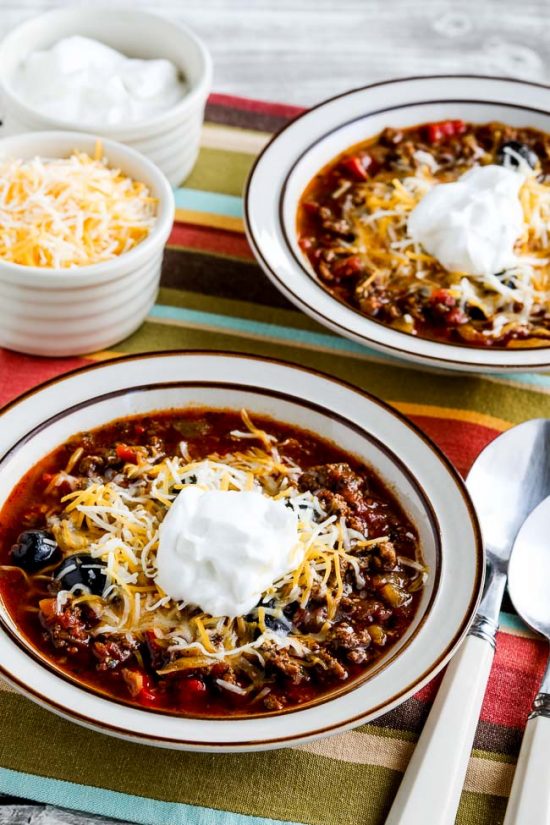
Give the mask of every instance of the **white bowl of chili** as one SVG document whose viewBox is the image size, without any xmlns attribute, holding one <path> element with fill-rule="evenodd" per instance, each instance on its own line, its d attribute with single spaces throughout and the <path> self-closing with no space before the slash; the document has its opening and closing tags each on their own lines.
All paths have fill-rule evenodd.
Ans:
<svg viewBox="0 0 550 825">
<path fill-rule="evenodd" d="M 172 228 L 175 207 L 173 193 L 165 177 L 153 163 L 127 146 L 107 140 L 100 142 L 96 136 L 72 132 L 36 132 L 0 140 L 0 163 L 4 167 L 2 220 L 0 246 L 4 251 L 0 261 L 0 346 L 31 354 L 62 357 L 103 350 L 131 334 L 143 322 L 158 293 L 164 246 Z M 16 198 L 8 190 L 11 184 L 18 184 L 20 195 Z"/>
<path fill-rule="evenodd" d="M 321 103 L 295 120 L 271 141 L 256 161 L 245 190 L 246 234 L 265 273 L 291 301 L 330 329 L 392 357 L 450 370 L 499 372 L 548 369 L 550 365 L 550 269 L 545 246 L 550 223 L 550 170 L 546 148 L 550 131 L 550 89 L 524 81 L 472 76 L 437 76 L 388 81 L 357 89 Z M 422 244 L 409 217 L 426 197 L 452 192 L 443 186 L 463 176 L 472 182 L 462 201 L 424 209 Z M 502 197 L 487 182 L 488 165 L 499 187 L 505 177 L 513 192 Z M 480 255 L 482 249 L 500 262 L 495 273 Z M 519 225 L 507 223 L 503 215 L 519 212 Z M 503 257 L 502 250 L 511 232 L 514 245 Z M 480 197 L 485 199 L 482 213 L 475 212 Z"/>
<path fill-rule="evenodd" d="M 0 552 L 0 674 L 23 694 L 72 721 L 109 734 L 159 746 L 200 751 L 247 751 L 289 746 L 352 727 L 391 709 L 425 684 L 445 664 L 465 634 L 476 609 L 483 581 L 483 555 L 477 521 L 463 482 L 442 453 L 408 421 L 379 400 L 333 378 L 278 361 L 221 353 L 172 352 L 120 358 L 57 378 L 10 404 L 0 416 L 0 505 L 4 527 Z M 234 636 L 226 647 L 227 617 L 212 619 L 196 610 L 179 643 L 173 636 L 190 606 L 184 603 L 153 605 L 141 601 L 158 596 L 150 571 L 147 584 L 124 574 L 131 554 L 115 568 L 106 560 L 114 541 L 119 548 L 129 537 L 99 536 L 108 519 L 113 530 L 119 508 L 115 486 L 123 480 L 122 499 L 128 503 L 139 486 L 138 507 L 150 493 L 142 473 L 153 473 L 155 490 L 168 472 L 178 472 L 180 495 L 189 495 L 188 485 L 206 484 L 204 454 L 217 450 L 212 470 L 222 468 L 236 486 L 243 467 L 253 474 L 268 462 L 269 494 L 298 505 L 305 525 L 311 501 L 323 502 L 307 547 L 323 536 L 325 560 L 313 564 L 309 572 L 319 584 L 315 603 L 309 601 L 277 615 L 281 592 L 296 600 L 292 581 L 275 583 L 252 615 L 231 619 Z M 383 604 L 364 600 L 365 609 L 378 611 L 369 642 L 382 647 L 369 663 L 357 655 L 366 645 L 365 638 L 349 643 L 349 633 L 330 611 L 335 599 L 362 600 L 357 588 L 387 587 L 404 564 L 374 549 L 381 519 L 392 518 L 395 547 L 403 540 L 419 551 L 412 569 L 423 573 L 414 610 L 389 649 L 384 649 Z M 311 493 L 312 461 L 328 462 L 339 473 L 356 473 L 354 484 L 369 476 L 369 522 L 348 522 L 349 514 L 337 517 L 328 491 Z M 130 635 L 138 633 L 136 621 L 148 616 L 147 659 L 121 647 L 121 635 L 113 638 L 103 620 L 134 623 Z M 99 545 L 79 537 L 78 519 L 63 539 L 66 524 L 56 488 L 63 487 L 75 512 L 87 518 Z M 61 617 L 73 605 L 104 600 L 102 610 L 76 616 L 82 634 L 73 639 Z M 49 523 L 50 536 L 31 515 L 29 494 L 35 503 L 46 495 L 60 518 Z M 92 672 L 79 655 L 76 670 L 71 670 L 71 657 L 93 643 L 95 657 L 111 660 L 110 668 Z M 317 607 L 323 610 L 316 651 L 302 645 Z M 101 473 L 111 490 L 109 508 L 83 502 L 98 489 Z M 373 554 L 373 582 L 353 578 L 362 553 Z M 174 492 L 168 483 L 160 498 L 151 498 L 146 509 L 151 517 Z M 137 555 L 154 564 L 154 532 Z M 39 599 L 43 629 L 35 611 L 23 610 L 29 599 Z M 296 576 L 298 590 L 310 587 L 304 565 Z M 25 517 L 27 534 L 9 548 Z M 124 588 L 138 587 L 126 610 Z M 268 662 L 270 670 L 263 687 L 256 680 Z M 41 631 L 56 626 L 49 647 Z M 143 509 L 132 516 L 134 526 L 146 517 Z M 65 542 L 78 541 L 63 561 Z M 114 681 L 108 674 L 114 665 L 123 678 Z M 242 571 L 228 571 L 228 586 Z M 50 589 L 37 593 L 49 575 Z M 28 537 L 29 524 L 42 539 Z M 248 642 L 236 649 L 242 632 Z M 172 643 L 160 650 L 168 632 Z M 122 587 L 113 603 L 113 587 Z M 238 418 L 244 406 L 250 417 Z M 278 702 L 266 701 L 271 690 Z M 88 590 L 78 578 L 86 574 Z"/>
</svg>

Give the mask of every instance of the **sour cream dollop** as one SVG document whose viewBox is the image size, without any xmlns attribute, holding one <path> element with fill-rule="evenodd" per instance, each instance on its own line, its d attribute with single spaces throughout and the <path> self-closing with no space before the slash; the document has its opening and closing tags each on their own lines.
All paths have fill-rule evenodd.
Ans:
<svg viewBox="0 0 550 825">
<path fill-rule="evenodd" d="M 100 124 L 113 125 L 139 122 L 171 108 L 184 96 L 186 89 L 174 64 L 166 59 L 133 59 L 94 39 L 76 35 L 62 39 L 49 49 L 31 52 L 16 71 L 12 82 L 14 90 L 24 102 L 45 115 L 64 121 L 73 121 L 92 126 Z"/>
<path fill-rule="evenodd" d="M 455 182 L 436 184 L 420 201 L 410 214 L 408 221 L 408 234 L 449 271 L 481 276 L 491 275 L 513 266 L 518 262 L 513 247 L 524 230 L 524 215 L 518 192 L 526 179 L 521 172 L 494 165 L 471 168 Z"/>
<path fill-rule="evenodd" d="M 250 612 L 258 602 L 262 593 L 278 579 L 299 566 L 303 559 L 303 546 L 298 537 L 296 514 L 281 501 L 272 499 L 259 492 L 207 490 L 189 485 L 178 494 L 160 527 L 156 582 L 171 599 L 198 606 L 210 615 L 236 617 Z"/>
</svg>

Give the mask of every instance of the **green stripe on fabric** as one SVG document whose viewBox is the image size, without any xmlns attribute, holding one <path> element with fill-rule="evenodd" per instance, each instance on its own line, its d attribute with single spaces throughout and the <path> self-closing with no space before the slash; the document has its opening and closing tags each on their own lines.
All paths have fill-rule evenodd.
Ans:
<svg viewBox="0 0 550 825">
<path fill-rule="evenodd" d="M 462 792 L 461 801 L 455 825 L 500 825 L 503 821 L 507 802 L 506 798 L 470 792 Z M 525 823 L 525 825 L 532 825 L 532 823 Z M 431 825 L 429 822 L 425 825 Z"/>
<path fill-rule="evenodd" d="M 130 795 L 95 787 L 0 768 L 0 792 L 9 795 L 20 796 L 40 802 L 95 814 L 106 817 L 138 822 L 147 825 L 228 825 L 279 825 L 283 821 L 221 811 L 179 803 L 169 803 L 140 796 Z M 291 823 L 285 820 L 285 825 L 301 825 L 301 823 Z"/>
<path fill-rule="evenodd" d="M 176 189 L 174 192 L 176 208 L 184 209 L 233 217 L 243 217 L 243 202 L 241 197 L 213 192 L 208 192 L 192 189 L 186 187 Z"/>
<path fill-rule="evenodd" d="M 2 736 L 0 740 L 0 763 L 7 769 L 70 782 L 77 776 L 80 783 L 140 797 L 144 791 L 168 802 L 175 802 L 261 817 L 268 813 L 272 819 L 317 825 L 380 825 L 399 782 L 400 774 L 388 768 L 348 763 L 336 772 L 334 760 L 292 749 L 249 754 L 196 754 L 151 748 L 97 734 L 58 718 L 16 694 L 3 693 L 0 697 L 0 710 L 2 717 Z M 28 743 L 28 730 L 33 730 L 32 748 Z M 226 822 L 222 817 L 212 821 L 218 825 Z"/>
<path fill-rule="evenodd" d="M 493 762 L 495 761 L 507 764 L 516 764 L 517 759 L 508 754 L 495 752 L 496 751 L 489 751 L 478 748 L 473 748 L 472 755 Z"/>
<path fill-rule="evenodd" d="M 489 384 L 481 377 L 457 375 L 439 375 L 436 382 L 432 373 L 422 372 L 403 362 L 398 364 L 367 362 L 335 352 L 322 352 L 286 343 L 266 341 L 260 338 L 253 339 L 211 329 L 197 329 L 173 322 L 164 323 L 158 319 L 145 322 L 138 332 L 117 346 L 117 350 L 123 352 L 140 352 L 179 349 L 229 350 L 287 360 L 308 367 L 328 372 L 390 401 L 402 401 L 482 412 L 515 423 L 523 422 L 526 417 L 543 417 L 548 415 L 548 398 L 537 393 L 497 384 Z"/>
<path fill-rule="evenodd" d="M 254 161 L 254 156 L 246 153 L 236 152 L 203 147 L 200 152 L 198 160 L 191 174 L 185 181 L 186 188 L 238 196 L 242 194 L 244 183 Z"/>
<path fill-rule="evenodd" d="M 378 736 L 382 738 L 388 738 L 410 742 L 415 742 L 418 738 L 417 733 L 400 728 L 393 728 L 377 726 L 375 723 L 369 723 L 355 728 L 355 732 L 368 734 Z"/>
</svg>

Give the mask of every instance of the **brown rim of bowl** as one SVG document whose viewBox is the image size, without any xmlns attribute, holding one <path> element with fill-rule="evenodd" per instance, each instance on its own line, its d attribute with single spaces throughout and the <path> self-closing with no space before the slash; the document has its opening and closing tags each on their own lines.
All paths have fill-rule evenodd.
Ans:
<svg viewBox="0 0 550 825">
<path fill-rule="evenodd" d="M 303 373 L 309 373 L 339 385 L 367 399 L 398 420 L 425 443 L 444 466 L 453 481 L 465 504 L 474 536 L 476 552 L 476 575 L 468 607 L 458 628 L 444 650 L 432 665 L 411 683 L 382 703 L 359 714 L 332 725 L 298 734 L 262 740 L 227 742 L 203 742 L 133 732 L 108 723 L 100 723 L 29 688 L 0 663 L 0 674 L 17 687 L 22 693 L 32 696 L 38 703 L 65 717 L 101 732 L 107 731 L 136 741 L 157 742 L 194 748 L 245 749 L 249 747 L 259 747 L 294 742 L 317 737 L 335 730 L 350 726 L 394 706 L 428 681 L 446 662 L 467 632 L 480 598 L 484 575 L 484 554 L 480 527 L 474 507 L 467 490 L 458 472 L 437 445 L 414 424 L 387 403 L 347 382 L 314 369 L 307 369 L 281 359 L 212 350 L 170 350 L 123 356 L 113 359 L 110 363 L 102 362 L 80 367 L 53 378 L 27 391 L 7 404 L 0 412 L 0 421 L 4 414 L 43 389 L 60 384 L 76 375 L 95 371 L 113 364 L 152 358 L 197 356 L 233 358 L 271 363 Z M 55 414 L 24 435 L 0 457 L 0 465 L 7 456 L 53 420 L 63 417 L 65 413 L 126 390 L 118 390 L 78 404 Z M 8 629 L 9 638 L 27 655 L 36 662 L 36 654 Z M 434 512 L 422 487 L 411 474 L 410 479 L 424 501 L 429 504 L 428 513 Z M 406 643 L 405 648 L 420 629 L 433 603 L 435 589 L 426 612 L 413 636 Z M 376 439 L 342 417 L 344 424 L 358 430 L 379 446 Z M 233 383 L 235 388 L 258 392 L 258 388 Z M 59 676 L 59 672 L 40 659 L 39 664 Z M 294 396 L 286 396 L 295 403 L 304 404 L 303 400 Z M 105 696 L 80 686 L 83 691 L 104 698 Z M 152 383 L 138 388 L 142 390 L 160 386 Z M 389 450 L 390 457 L 397 459 L 398 466 L 403 467 L 400 460 Z M 320 407 L 321 413 L 333 416 L 332 412 Z M 340 694 L 351 692 L 358 683 Z M 262 715 L 254 718 L 271 718 L 272 715 Z M 191 381 L 189 385 L 198 386 L 200 382 Z M 125 703 L 120 703 L 126 707 L 139 708 Z M 202 719 L 209 722 L 207 717 L 191 717 Z M 224 382 L 209 382 L 211 386 Z M 287 714 L 272 714 L 275 718 Z M 277 392 L 266 390 L 267 395 Z M 385 666 L 384 662 L 382 667 L 375 672 L 380 672 Z M 177 386 L 184 382 L 172 382 Z M 111 700 L 114 705 L 119 703 L 115 700 Z"/>
<path fill-rule="evenodd" d="M 404 77 L 365 85 L 331 97 L 300 114 L 274 134 L 255 159 L 246 181 L 243 196 L 245 233 L 255 256 L 270 279 L 292 302 L 317 319 L 321 318 L 329 328 L 336 329 L 345 337 L 351 335 L 348 328 L 317 310 L 313 310 L 308 303 L 289 287 L 267 261 L 258 244 L 251 224 L 249 203 L 250 189 L 256 168 L 264 156 L 279 136 L 309 114 L 334 101 L 375 87 L 418 80 L 432 80 L 452 78 L 490 80 L 536 87 L 550 91 L 550 87 L 543 84 L 494 76 L 455 74 Z M 483 100 L 464 100 L 450 99 L 416 101 L 366 112 L 361 116 L 341 123 L 315 140 L 293 160 L 282 184 L 277 206 L 278 220 L 288 253 L 301 270 L 323 293 L 362 320 L 399 333 L 409 339 L 416 337 L 401 330 L 395 330 L 382 322 L 364 315 L 354 307 L 335 296 L 321 283 L 317 277 L 307 270 L 292 248 L 282 216 L 282 209 L 289 178 L 298 163 L 311 149 L 328 136 L 348 125 L 369 116 L 420 105 L 444 103 L 466 103 L 504 106 L 513 109 L 520 109 L 550 116 L 550 110 L 524 106 L 517 104 Z M 522 369 L 514 364 L 471 363 L 443 354 L 438 356 L 415 354 L 415 358 L 443 369 L 450 364 L 460 364 L 466 367 L 506 370 Z M 513 351 L 508 347 L 491 347 L 486 349 L 453 342 L 441 342 L 430 339 L 422 339 L 440 347 L 452 347 L 463 352 L 471 351 L 480 352 L 488 351 L 506 352 Z M 393 352 L 402 357 L 405 347 L 382 344 L 365 334 L 353 332 L 351 334 L 356 341 Z M 550 364 L 550 352 L 548 361 L 528 365 L 528 369 L 547 368 Z M 529 351 L 549 351 L 549 345 L 525 348 Z"/>
</svg>

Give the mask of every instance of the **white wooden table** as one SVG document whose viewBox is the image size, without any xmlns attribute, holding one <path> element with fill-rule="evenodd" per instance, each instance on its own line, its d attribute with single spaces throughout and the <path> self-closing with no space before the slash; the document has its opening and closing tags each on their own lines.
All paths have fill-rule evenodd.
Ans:
<svg viewBox="0 0 550 825">
<path fill-rule="evenodd" d="M 407 75 L 462 72 L 511 76 L 550 83 L 550 0 L 373 0 L 153 0 L 132 0 L 131 6 L 151 10 L 190 25 L 202 37 L 210 49 L 215 62 L 214 87 L 216 91 L 283 102 L 308 105 L 345 90 L 376 80 Z M 106 820 L 63 810 L 0 797 L 0 825 L 92 825 Z M 23 20 L 55 6 L 89 5 L 75 0 L 0 0 L 0 36 Z M 103 0 L 103 5 L 116 6 L 114 0 Z"/>
</svg>

